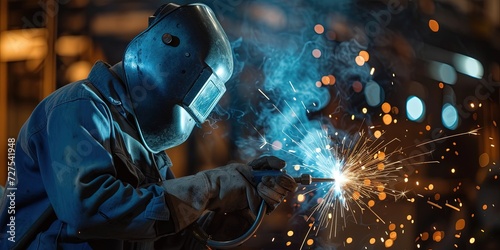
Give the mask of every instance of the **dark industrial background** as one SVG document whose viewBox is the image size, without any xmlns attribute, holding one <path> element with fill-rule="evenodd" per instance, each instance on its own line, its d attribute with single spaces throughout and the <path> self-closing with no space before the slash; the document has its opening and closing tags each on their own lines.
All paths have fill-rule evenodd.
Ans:
<svg viewBox="0 0 500 250">
<path fill-rule="evenodd" d="M 256 89 L 265 89 L 268 82 L 265 66 L 267 61 L 282 58 L 284 47 L 306 52 L 293 64 L 317 75 L 317 82 L 310 82 L 310 88 L 326 88 L 331 97 L 329 102 L 313 112 L 309 117 L 325 117 L 336 129 L 350 133 L 363 129 L 373 136 L 377 130 L 388 138 L 399 138 L 404 146 L 421 145 L 409 151 L 426 153 L 422 162 L 440 161 L 411 167 L 405 174 L 407 185 L 395 186 L 409 190 L 408 197 L 394 202 L 387 200 L 375 208 L 386 223 L 377 222 L 372 213 L 365 213 L 357 224 L 349 220 L 334 237 L 327 230 L 317 229 L 308 234 L 310 222 L 297 209 L 299 192 L 288 197 L 287 202 L 266 218 L 256 235 L 240 248 L 247 249 L 500 249 L 500 165 L 500 137 L 498 125 L 500 119 L 500 0 L 340 0 L 336 1 L 278 0 L 208 0 L 203 2 L 213 9 L 234 47 L 237 60 L 234 77 L 227 83 L 228 91 L 210 121 L 195 130 L 187 142 L 167 152 L 174 162 L 174 171 L 178 177 L 223 165 L 230 161 L 247 161 L 265 151 L 243 147 L 255 124 L 263 99 Z M 147 18 L 161 4 L 168 1 L 68 0 L 1 0 L 0 11 L 0 143 L 0 159 L 7 161 L 7 139 L 15 137 L 35 106 L 45 97 L 61 86 L 86 77 L 93 64 L 99 59 L 112 64 L 119 62 L 129 41 L 147 26 Z M 371 93 L 363 93 L 368 85 L 367 79 L 374 79 L 382 94 L 372 98 Z M 426 108 L 420 112 L 412 110 L 410 96 L 416 96 Z M 282 86 L 278 85 L 274 91 L 286 91 L 291 88 L 285 78 Z M 5 183 L 7 169 L 0 167 L 0 182 Z M 476 129 L 477 133 L 447 138 Z M 361 56 L 360 51 L 366 52 L 370 58 Z M 194 1 L 176 1 L 184 5 Z M 384 109 L 383 103 L 389 104 L 389 110 Z"/>
</svg>

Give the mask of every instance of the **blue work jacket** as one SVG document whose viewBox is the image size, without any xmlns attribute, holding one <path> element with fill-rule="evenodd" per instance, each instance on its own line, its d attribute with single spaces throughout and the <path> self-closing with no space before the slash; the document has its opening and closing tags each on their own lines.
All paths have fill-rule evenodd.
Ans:
<svg viewBox="0 0 500 250">
<path fill-rule="evenodd" d="M 168 178 L 171 163 L 164 151 L 155 155 L 146 149 L 136 133 L 134 118 L 125 108 L 127 98 L 125 86 L 106 63 L 97 61 L 87 79 L 69 84 L 57 90 L 38 105 L 22 128 L 16 141 L 15 156 L 16 185 L 5 191 L 3 199 L 4 205 L 0 219 L 0 249 L 10 249 L 15 243 L 11 240 L 19 241 L 36 222 L 48 207 L 52 205 L 56 217 L 37 231 L 28 249 L 101 249 L 151 248 L 153 242 L 162 236 L 175 234 L 174 223 L 170 216 L 161 182 Z M 11 203 L 12 192 L 16 199 Z M 9 213 L 9 207 L 12 203 L 14 206 Z"/>
</svg>

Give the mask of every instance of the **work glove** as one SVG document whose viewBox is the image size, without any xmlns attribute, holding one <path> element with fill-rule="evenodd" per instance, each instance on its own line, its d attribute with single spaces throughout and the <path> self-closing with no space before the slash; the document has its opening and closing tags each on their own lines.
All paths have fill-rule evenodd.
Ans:
<svg viewBox="0 0 500 250">
<path fill-rule="evenodd" d="M 225 166 L 200 172 L 194 175 L 164 181 L 162 185 L 165 191 L 165 196 L 171 212 L 171 217 L 175 223 L 176 231 L 180 231 L 198 219 L 206 209 L 219 213 L 227 213 L 240 211 L 250 209 L 253 214 L 257 214 L 262 198 L 265 201 L 270 211 L 277 207 L 289 191 L 295 191 L 297 185 L 291 177 L 284 174 L 276 177 L 266 177 L 262 178 L 262 182 L 257 184 L 252 181 L 252 170 L 279 170 L 285 166 L 284 161 L 274 157 L 263 157 L 251 162 L 249 165 L 234 163 Z M 258 185 L 256 189 L 254 185 Z"/>
<path fill-rule="evenodd" d="M 275 176 L 263 176 L 261 182 L 257 184 L 257 188 L 259 196 L 266 202 L 268 208 L 267 211 L 269 213 L 273 211 L 281 202 L 286 196 L 290 192 L 295 192 L 298 185 L 294 179 L 287 174 L 283 173 L 283 174 Z M 264 156 L 250 162 L 248 165 L 255 171 L 271 170 L 280 171 L 286 166 L 286 162 L 277 157 L 271 156 Z"/>
<path fill-rule="evenodd" d="M 237 238 L 245 233 L 255 221 L 256 214 L 247 209 L 243 210 L 224 213 L 213 213 L 211 218 L 202 223 L 198 222 L 213 239 L 220 241 L 232 240 Z M 257 192 L 261 198 L 265 201 L 268 213 L 272 212 L 280 203 L 288 193 L 296 191 L 297 185 L 293 178 L 283 173 L 279 172 L 270 176 L 263 176 L 260 182 L 252 184 L 257 187 Z M 270 156 L 263 156 L 247 164 L 252 167 L 253 172 L 266 170 L 267 173 L 269 170 L 280 171 L 287 164 L 282 160 L 276 157 Z"/>
<path fill-rule="evenodd" d="M 162 183 L 165 193 L 165 197 L 171 213 L 170 217 L 172 218 L 175 224 L 176 231 L 180 231 L 198 219 L 206 209 L 224 213 L 249 208 L 255 213 L 258 209 L 260 198 L 251 182 L 252 174 L 250 166 L 238 163 L 233 163 L 225 166 L 199 172 L 197 174 L 179 178 L 167 180 Z"/>
</svg>

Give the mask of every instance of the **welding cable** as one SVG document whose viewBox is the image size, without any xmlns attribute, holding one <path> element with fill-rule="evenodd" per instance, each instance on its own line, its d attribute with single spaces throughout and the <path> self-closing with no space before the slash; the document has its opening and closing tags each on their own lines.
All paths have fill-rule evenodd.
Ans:
<svg viewBox="0 0 500 250">
<path fill-rule="evenodd" d="M 234 248 L 239 246 L 249 239 L 255 234 L 262 222 L 267 211 L 267 206 L 264 200 L 261 203 L 254 222 L 250 228 L 242 235 L 235 239 L 226 241 L 219 241 L 211 239 L 211 236 L 206 233 L 197 222 L 193 223 L 190 228 L 195 238 L 200 242 L 206 245 L 208 250 L 209 249 L 213 248 L 217 249 L 229 249 Z M 336 180 L 332 178 L 314 178 L 308 174 L 303 174 L 299 177 L 295 177 L 294 180 L 298 183 L 304 185 L 309 185 L 315 182 L 333 182 Z M 271 170 L 266 171 L 254 171 L 254 182 L 260 182 L 263 176 L 276 176 L 283 173 L 283 172 Z"/>
<path fill-rule="evenodd" d="M 189 227 L 192 231 L 195 238 L 199 241 L 206 245 L 208 249 L 214 248 L 215 249 L 229 249 L 234 248 L 239 246 L 249 239 L 255 234 L 262 222 L 267 211 L 267 205 L 263 200 L 261 203 L 254 222 L 250 228 L 242 235 L 237 238 L 231 240 L 225 241 L 220 241 L 214 240 L 202 229 L 198 223 L 194 223 Z"/>
</svg>

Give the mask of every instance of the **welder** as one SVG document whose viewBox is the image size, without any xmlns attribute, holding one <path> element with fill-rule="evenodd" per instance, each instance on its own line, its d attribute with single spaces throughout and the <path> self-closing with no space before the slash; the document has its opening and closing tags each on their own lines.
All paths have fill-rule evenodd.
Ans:
<svg viewBox="0 0 500 250">
<path fill-rule="evenodd" d="M 258 183 L 252 180 L 252 171 L 272 168 L 277 171 L 284 167 L 284 162 L 276 157 L 262 156 L 247 164 L 235 163 L 175 179 L 170 169 L 171 163 L 164 150 L 185 142 L 195 126 L 204 122 L 226 90 L 225 85 L 232 74 L 233 62 L 231 47 L 223 30 L 212 11 L 204 4 L 175 5 L 167 4 L 160 7 L 150 18 L 148 27 L 131 41 L 125 51 L 122 61 L 112 66 L 100 61 L 95 64 L 87 79 L 69 84 L 57 90 L 38 105 L 20 131 L 15 149 L 16 183 L 6 185 L 15 192 L 15 213 L 10 215 L 4 203 L 10 199 L 4 195 L 1 219 L 1 249 L 162 249 L 187 248 L 190 225 L 199 221 L 208 210 L 221 214 L 255 214 L 263 200 L 269 212 L 275 209 L 289 192 L 294 191 L 298 184 L 287 174 L 268 176 Z M 9 235 L 7 225 L 13 217 L 15 222 L 15 236 Z M 234 228 L 212 227 L 221 230 L 230 231 Z M 225 216 L 212 216 L 223 221 Z M 225 225 L 218 220 L 217 225 Z"/>
</svg>

